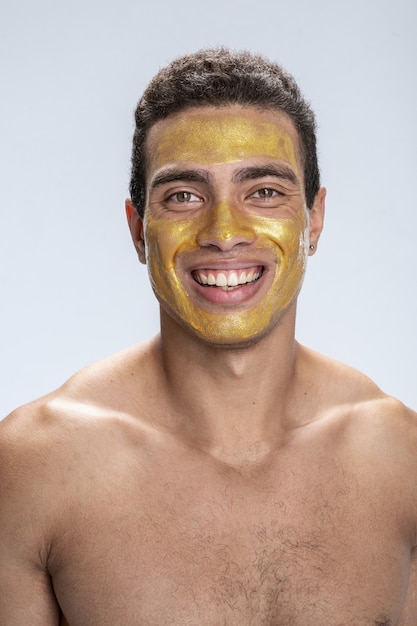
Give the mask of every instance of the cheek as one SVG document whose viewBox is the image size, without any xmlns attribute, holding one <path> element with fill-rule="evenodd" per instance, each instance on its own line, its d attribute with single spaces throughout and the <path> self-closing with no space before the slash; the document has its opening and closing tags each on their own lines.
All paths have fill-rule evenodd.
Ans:
<svg viewBox="0 0 417 626">
<path fill-rule="evenodd" d="M 147 252 L 147 262 L 152 266 L 157 265 L 167 272 L 173 269 L 176 255 L 180 252 L 191 251 L 197 247 L 196 238 L 197 234 L 196 229 L 190 221 L 186 220 L 171 222 L 164 221 L 160 222 L 151 218 L 148 221 L 145 228 L 145 236 Z"/>
<path fill-rule="evenodd" d="M 257 224 L 255 228 L 257 233 L 257 246 L 262 247 L 267 246 L 272 248 L 277 251 L 285 257 L 304 256 L 308 252 L 307 248 L 308 236 L 308 221 L 304 215 L 300 215 L 294 219 L 281 219 L 273 220 L 269 219 Z"/>
</svg>

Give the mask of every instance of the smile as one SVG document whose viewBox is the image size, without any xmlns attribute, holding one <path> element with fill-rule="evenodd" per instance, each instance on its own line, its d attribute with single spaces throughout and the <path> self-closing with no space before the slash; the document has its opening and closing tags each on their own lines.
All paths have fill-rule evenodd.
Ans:
<svg viewBox="0 0 417 626">
<path fill-rule="evenodd" d="M 263 268 L 258 266 L 250 268 L 227 270 L 223 269 L 219 270 L 211 269 L 194 270 L 192 274 L 195 281 L 204 286 L 213 287 L 218 287 L 224 290 L 230 290 L 238 288 L 244 285 L 252 284 L 259 279 L 263 272 Z"/>
</svg>

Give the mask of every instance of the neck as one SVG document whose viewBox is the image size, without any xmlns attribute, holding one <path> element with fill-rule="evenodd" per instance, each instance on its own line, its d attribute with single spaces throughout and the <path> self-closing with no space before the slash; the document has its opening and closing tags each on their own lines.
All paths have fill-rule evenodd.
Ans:
<svg viewBox="0 0 417 626">
<path fill-rule="evenodd" d="M 295 305 L 268 335 L 249 347 L 239 349 L 212 347 L 191 335 L 162 311 L 160 352 L 169 406 L 174 408 L 174 414 L 170 413 L 177 429 L 196 445 L 219 457 L 229 460 L 242 456 L 265 457 L 283 438 L 291 423 L 291 408 L 295 394 L 297 347 L 294 337 Z"/>
</svg>

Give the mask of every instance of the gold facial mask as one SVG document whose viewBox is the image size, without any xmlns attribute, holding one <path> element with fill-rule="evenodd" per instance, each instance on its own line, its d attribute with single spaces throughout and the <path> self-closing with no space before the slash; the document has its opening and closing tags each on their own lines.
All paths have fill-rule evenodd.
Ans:
<svg viewBox="0 0 417 626">
<path fill-rule="evenodd" d="M 303 280 L 308 252 L 309 217 L 301 190 L 290 201 L 283 217 L 277 216 L 277 211 L 248 211 L 245 207 L 235 206 L 228 196 L 213 203 L 209 208 L 198 211 L 181 211 L 173 215 L 151 197 L 145 213 L 144 226 L 148 268 L 153 289 L 163 308 L 173 317 L 200 337 L 215 345 L 235 345 L 247 343 L 264 334 L 279 320 L 297 296 Z M 214 180 L 223 173 L 225 164 L 236 164 L 237 168 L 267 160 L 289 164 L 299 179 L 299 168 L 293 141 L 281 124 L 272 122 L 257 112 L 241 116 L 204 112 L 197 109 L 194 117 L 167 120 L 152 138 L 149 180 L 166 167 L 182 167 L 191 163 L 193 169 L 203 166 L 209 169 Z M 265 276 L 260 276 L 264 283 L 251 299 L 236 303 L 205 301 L 200 292 L 195 292 L 190 270 L 194 263 L 200 266 L 204 259 L 216 257 L 219 264 L 225 253 L 220 249 L 233 247 L 233 257 L 238 261 L 250 259 L 253 266 L 262 266 Z M 213 248 L 201 245 L 203 241 L 219 242 L 214 255 Z M 234 248 L 231 241 L 240 241 L 246 245 Z M 213 286 L 206 286 L 201 289 L 220 289 Z"/>
<path fill-rule="evenodd" d="M 167 126 L 157 145 L 153 146 L 150 162 L 153 169 L 163 166 L 166 162 L 190 162 L 211 165 L 234 162 L 253 157 L 277 157 L 290 164 L 298 175 L 298 165 L 293 142 L 287 132 L 276 124 L 266 119 L 260 119 L 255 123 L 250 119 L 229 114 L 217 115 L 210 119 L 199 114 L 197 108 L 195 114 L 179 118 Z"/>
</svg>

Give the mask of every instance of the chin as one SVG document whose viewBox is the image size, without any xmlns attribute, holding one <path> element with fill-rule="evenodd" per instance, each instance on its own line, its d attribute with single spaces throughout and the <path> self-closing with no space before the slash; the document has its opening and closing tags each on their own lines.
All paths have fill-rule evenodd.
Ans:
<svg viewBox="0 0 417 626">
<path fill-rule="evenodd" d="M 183 322 L 181 324 L 184 330 L 187 331 L 200 341 L 209 347 L 220 350 L 238 351 L 250 348 L 255 346 L 261 342 L 271 334 L 275 328 L 279 326 L 282 318 L 282 315 L 263 328 L 260 328 L 255 331 L 252 327 L 250 331 L 239 329 L 235 326 L 230 329 L 223 328 L 219 329 L 211 327 L 204 329 L 192 327 Z"/>
<path fill-rule="evenodd" d="M 204 344 L 209 347 L 221 350 L 241 350 L 253 347 L 265 338 L 270 336 L 273 331 L 278 328 L 287 317 L 291 318 L 291 312 L 294 311 L 294 299 L 284 310 L 264 312 L 262 316 L 255 310 L 237 313 L 229 312 L 214 316 L 206 311 L 200 310 L 187 311 L 188 315 L 183 315 L 184 311 L 179 311 L 161 302 L 161 322 L 167 333 L 181 334 L 183 341 L 187 341 L 187 336 Z"/>
</svg>

